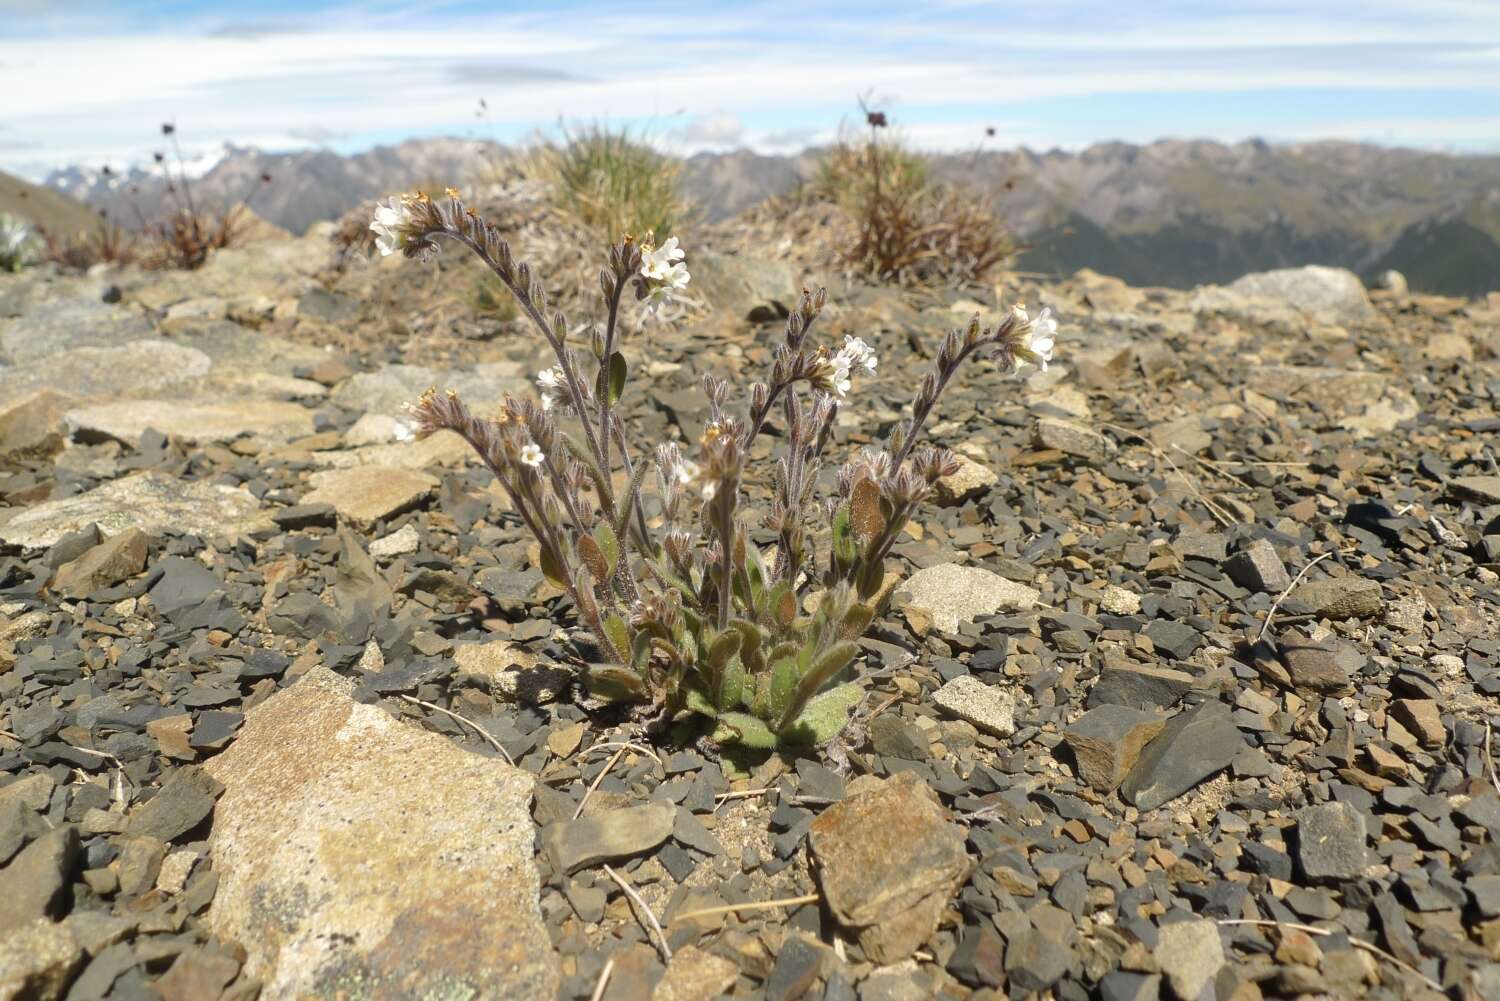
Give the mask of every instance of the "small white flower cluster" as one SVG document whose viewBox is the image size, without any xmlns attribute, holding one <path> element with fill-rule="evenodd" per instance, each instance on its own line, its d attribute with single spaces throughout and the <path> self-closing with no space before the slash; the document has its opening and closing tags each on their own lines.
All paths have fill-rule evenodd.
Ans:
<svg viewBox="0 0 1500 1001">
<path fill-rule="evenodd" d="M 541 372 L 536 379 L 539 389 L 540 401 L 544 411 L 550 411 L 556 402 L 559 391 L 565 387 L 565 375 L 560 365 L 556 365 Z"/>
<path fill-rule="evenodd" d="M 403 196 L 397 195 L 390 197 L 386 203 L 378 203 L 373 220 L 369 228 L 376 234 L 376 245 L 383 257 L 404 249 L 408 238 L 405 231 L 414 221 Z"/>
<path fill-rule="evenodd" d="M 873 374 L 877 368 L 878 359 L 874 349 L 861 338 L 846 334 L 844 345 L 830 360 L 834 370 L 831 382 L 835 394 L 841 398 L 847 395 L 852 385 L 851 373 L 855 370 L 861 368 Z"/>
<path fill-rule="evenodd" d="M 1058 325 L 1049 307 L 1043 309 L 1034 320 L 1030 320 L 1024 306 L 1018 305 L 1012 308 L 1023 325 L 1018 346 L 1038 357 L 1036 363 L 1044 373 L 1052 359 Z M 1028 359 L 1017 358 L 1014 371 L 1019 371 L 1022 366 L 1029 363 Z"/>
<path fill-rule="evenodd" d="M 520 454 L 520 461 L 527 466 L 534 468 L 540 467 L 543 463 L 545 458 L 541 447 L 533 441 L 529 441 L 522 448 Z"/>
<path fill-rule="evenodd" d="M 644 301 L 647 310 L 654 315 L 688 285 L 691 276 L 682 261 L 684 256 L 676 236 L 671 236 L 657 249 L 647 244 L 642 247 L 642 265 L 639 273 L 647 282 L 647 292 Z"/>
</svg>

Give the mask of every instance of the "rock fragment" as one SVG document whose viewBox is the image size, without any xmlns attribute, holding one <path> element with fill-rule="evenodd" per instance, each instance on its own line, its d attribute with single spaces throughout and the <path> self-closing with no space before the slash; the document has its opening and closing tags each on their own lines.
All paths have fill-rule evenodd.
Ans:
<svg viewBox="0 0 1500 1001">
<path fill-rule="evenodd" d="M 968 875 L 972 864 L 966 851 L 964 830 L 947 819 L 935 796 L 915 773 L 901 772 L 869 791 L 857 793 L 821 813 L 809 829 L 809 846 L 824 897 L 836 921 L 855 932 L 866 954 L 879 963 L 890 964 L 906 958 L 932 936 L 949 902 Z"/>
<path fill-rule="evenodd" d="M 1182 794 L 1204 780 L 1229 766 L 1244 745 L 1244 738 L 1231 720 L 1229 707 L 1218 700 L 1208 700 L 1171 718 L 1160 733 L 1145 749 L 1120 788 L 1122 797 L 1142 811 L 1153 809 Z"/>
<path fill-rule="evenodd" d="M 1349 880 L 1361 878 L 1368 864 L 1365 817 L 1361 812 L 1345 802 L 1330 802 L 1304 808 L 1295 814 L 1296 823 L 1297 861 L 1303 875 L 1316 882 Z"/>
<path fill-rule="evenodd" d="M 208 919 L 212 929 L 246 947 L 246 974 L 263 982 L 262 998 L 271 1001 L 323 994 L 357 984 L 368 998 L 451 997 L 552 998 L 560 977 L 540 912 L 529 807 L 533 777 L 392 717 L 381 708 L 352 701 L 353 684 L 320 666 L 251 711 L 236 741 L 207 767 L 226 788 L 217 808 L 209 847 L 219 885 Z"/>
<path fill-rule="evenodd" d="M 969 675 L 961 675 L 945 683 L 933 696 L 933 703 L 953 717 L 964 720 L 983 732 L 1000 737 L 1011 736 L 1015 731 L 1014 713 L 1016 702 L 1015 697 L 1003 689 L 986 684 Z"/>
<path fill-rule="evenodd" d="M 1121 783 L 1135 764 L 1145 746 L 1162 731 L 1167 723 L 1162 716 L 1118 705 L 1104 704 L 1087 712 L 1065 731 L 1064 738 L 1074 754 L 1080 777 L 1096 790 L 1103 792 L 1111 791 Z"/>
<path fill-rule="evenodd" d="M 672 834 L 677 808 L 671 804 L 651 803 L 645 805 L 622 808 L 552 824 L 542 831 L 540 843 L 556 872 L 569 875 L 581 869 L 643 854 L 662 844 Z"/>
<path fill-rule="evenodd" d="M 898 587 L 893 603 L 901 608 L 908 622 L 919 634 L 934 629 L 942 633 L 953 633 L 961 622 L 972 622 L 976 616 L 992 614 L 1000 610 L 1023 611 L 1034 606 L 1040 594 L 1035 589 L 1009 580 L 983 568 L 948 563 L 925 568 L 914 574 Z"/>
</svg>

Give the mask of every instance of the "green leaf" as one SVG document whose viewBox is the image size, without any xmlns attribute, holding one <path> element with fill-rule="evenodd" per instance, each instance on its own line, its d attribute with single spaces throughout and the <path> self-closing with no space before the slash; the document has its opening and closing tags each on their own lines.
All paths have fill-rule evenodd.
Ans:
<svg viewBox="0 0 1500 1001">
<path fill-rule="evenodd" d="M 722 683 L 721 710 L 731 710 L 744 703 L 750 679 L 740 656 L 734 656 L 726 665 Z"/>
<path fill-rule="evenodd" d="M 769 694 L 769 716 L 774 719 L 780 719 L 785 713 L 797 687 L 799 675 L 795 662 L 789 659 L 784 659 L 774 663 L 771 668 L 771 678 Z"/>
<path fill-rule="evenodd" d="M 598 549 L 608 567 L 608 573 L 601 578 L 607 580 L 613 576 L 620 554 L 620 547 L 615 533 L 607 522 L 601 521 L 595 527 L 592 540 Z"/>
<path fill-rule="evenodd" d="M 858 555 L 857 543 L 852 525 L 849 507 L 845 505 L 839 508 L 834 516 L 832 527 L 832 547 L 835 558 L 842 564 L 852 564 Z"/>
<path fill-rule="evenodd" d="M 632 638 L 631 659 L 633 665 L 637 671 L 644 672 L 649 661 L 653 642 L 652 634 L 640 629 Z"/>
<path fill-rule="evenodd" d="M 559 587 L 567 587 L 567 573 L 550 546 L 542 545 L 540 549 L 540 557 L 541 569 L 546 579 L 551 583 Z"/>
<path fill-rule="evenodd" d="M 836 737 L 848 724 L 851 712 L 864 696 L 859 684 L 847 683 L 825 692 L 810 701 L 790 726 L 782 730 L 782 737 L 787 743 L 803 746 L 822 744 Z"/>
<path fill-rule="evenodd" d="M 820 690 L 851 662 L 858 652 L 858 648 L 854 643 L 845 641 L 835 644 L 820 655 L 810 668 L 803 673 L 776 730 L 782 731 L 798 716 Z"/>
<path fill-rule="evenodd" d="M 621 352 L 614 352 L 610 358 L 609 373 L 608 398 L 611 406 L 619 400 L 623 393 L 628 371 L 627 362 Z"/>
<path fill-rule="evenodd" d="M 884 582 L 884 561 L 873 557 L 862 565 L 857 581 L 857 592 L 860 600 L 869 600 L 875 596 Z"/>
<path fill-rule="evenodd" d="M 691 711 L 712 719 L 717 718 L 720 714 L 719 710 L 697 684 L 689 684 L 683 686 L 686 707 Z"/>
<path fill-rule="evenodd" d="M 603 619 L 603 626 L 609 642 L 613 645 L 620 657 L 626 657 L 632 649 L 631 634 L 624 620 L 617 614 L 612 614 Z"/>
<path fill-rule="evenodd" d="M 730 658 L 738 652 L 741 642 L 741 634 L 736 630 L 727 630 L 715 638 L 711 645 L 708 658 L 709 667 L 716 675 L 723 671 Z"/>
<path fill-rule="evenodd" d="M 640 701 L 644 699 L 646 686 L 644 678 L 630 669 L 615 665 L 594 665 L 589 668 L 586 678 L 586 686 L 592 696 L 609 701 Z"/>
<path fill-rule="evenodd" d="M 777 743 L 776 735 L 760 719 L 745 713 L 733 712 L 720 715 L 712 737 L 715 741 L 722 744 L 733 743 L 752 748 L 769 750 L 775 748 Z"/>
</svg>

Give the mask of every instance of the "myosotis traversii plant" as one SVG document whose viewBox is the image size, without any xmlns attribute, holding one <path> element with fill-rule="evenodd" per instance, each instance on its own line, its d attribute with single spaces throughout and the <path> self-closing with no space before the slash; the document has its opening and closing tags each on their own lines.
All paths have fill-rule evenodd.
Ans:
<svg viewBox="0 0 1500 1001">
<path fill-rule="evenodd" d="M 828 741 L 842 729 L 861 692 L 847 677 L 883 582 L 885 558 L 912 512 L 958 463 L 947 449 L 915 445 L 935 404 L 966 358 L 986 350 L 1008 371 L 1050 361 L 1055 324 L 1045 311 L 1033 321 L 1019 306 L 992 328 L 975 319 L 947 334 L 905 420 L 879 450 L 866 450 L 840 467 L 833 496 L 818 501 L 815 486 L 841 402 L 857 380 L 878 367 L 874 349 L 855 336 L 835 350 L 812 344 L 811 334 L 825 303 L 825 290 L 804 291 L 790 314 L 767 376 L 734 405 L 726 381 L 704 377 L 707 420 L 690 458 L 677 443 L 661 443 L 650 457 L 632 448 L 616 410 L 630 372 L 619 342 L 627 295 L 654 313 L 691 281 L 679 241 L 623 238 L 611 246 L 599 277 L 603 320 L 595 324 L 583 354 L 570 341 L 568 320 L 550 307 L 541 283 L 500 236 L 450 190 L 443 199 L 403 194 L 378 207 L 372 226 L 380 252 L 428 260 L 444 238 L 464 245 L 491 269 L 556 355 L 556 365 L 538 375 L 539 401 L 505 398 L 495 416 L 476 416 L 455 393 L 430 390 L 410 408 L 422 435 L 450 429 L 466 439 L 501 484 L 517 514 L 539 543 L 541 568 L 567 594 L 596 638 L 603 662 L 589 667 L 586 686 L 599 699 L 643 703 L 662 725 L 693 714 L 712 720 L 714 740 L 763 748 Z M 777 537 L 774 552 L 763 553 L 749 538 L 741 505 L 750 447 L 778 416 L 785 442 L 770 472 L 771 501 L 764 523 Z M 829 544 L 821 559 L 813 550 L 809 511 L 826 518 Z M 643 484 L 654 466 L 657 507 L 648 513 Z M 819 589 L 814 613 L 804 615 L 804 595 Z M 618 487 L 612 475 L 618 465 L 626 485 Z"/>
</svg>

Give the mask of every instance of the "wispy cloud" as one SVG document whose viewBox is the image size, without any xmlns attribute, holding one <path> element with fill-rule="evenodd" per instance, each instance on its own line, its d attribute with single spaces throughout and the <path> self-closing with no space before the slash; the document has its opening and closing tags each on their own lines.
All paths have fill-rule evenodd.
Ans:
<svg viewBox="0 0 1500 1001">
<path fill-rule="evenodd" d="M 1074 146 L 1105 139 L 1148 140 L 1162 135 L 1276 138 L 1347 134 L 1351 123 L 1381 123 L 1375 137 L 1387 143 L 1500 148 L 1500 139 L 1474 130 L 1500 103 L 1500 5 L 1486 0 L 1306 0 L 1247 0 L 1215 6 L 1195 3 L 1123 4 L 1101 0 L 1013 0 L 1004 4 L 943 2 L 895 7 L 843 0 L 817 5 L 778 0 L 685 7 L 641 0 L 626 11 L 606 4 L 511 5 L 504 14 L 469 0 L 419 8 L 400 0 L 353 6 L 318 3 L 181 0 L 164 8 L 133 0 L 67 12 L 39 0 L 0 0 L 17 39 L 0 68 L 0 93 L 12 95 L 5 117 L 30 150 L 0 150 L 0 166 L 38 171 L 50 163 L 139 159 L 150 154 L 160 120 L 177 119 L 184 139 L 203 145 L 253 141 L 286 148 L 323 144 L 352 149 L 415 135 L 467 133 L 509 142 L 568 118 L 638 124 L 683 150 L 744 145 L 775 152 L 832 135 L 861 92 L 879 94 L 914 140 L 946 148 L 972 148 L 986 124 L 1005 122 L 995 142 Z M 490 109 L 481 121 L 473 113 L 481 97 Z"/>
</svg>

